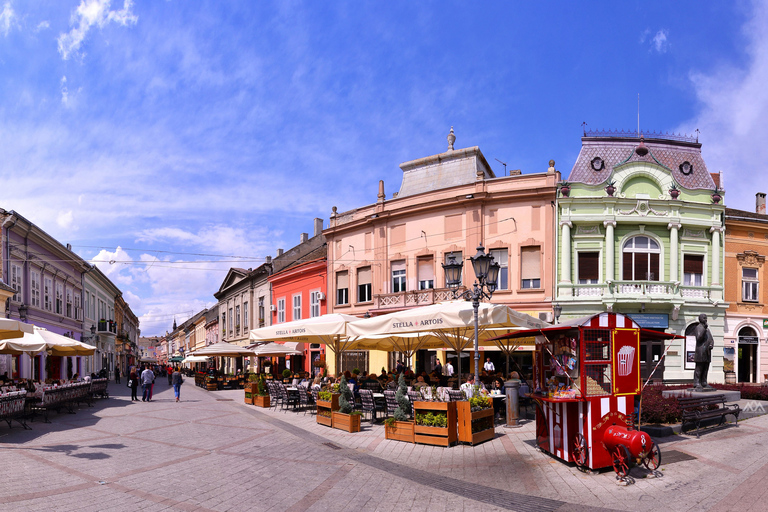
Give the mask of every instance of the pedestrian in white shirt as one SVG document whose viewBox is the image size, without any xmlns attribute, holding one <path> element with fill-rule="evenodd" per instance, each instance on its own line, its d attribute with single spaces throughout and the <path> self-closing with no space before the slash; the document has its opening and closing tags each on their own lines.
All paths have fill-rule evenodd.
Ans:
<svg viewBox="0 0 768 512">
<path fill-rule="evenodd" d="M 141 381 L 143 385 L 143 396 L 142 401 L 151 401 L 151 388 L 154 381 L 155 377 L 154 373 L 147 366 L 141 374 Z"/>
<path fill-rule="evenodd" d="M 452 364 L 448 360 L 444 366 L 444 375 L 450 377 L 454 374 L 454 370 Z"/>
<path fill-rule="evenodd" d="M 495 372 L 495 367 L 493 363 L 494 362 L 491 362 L 490 358 L 486 358 L 486 361 L 484 365 L 484 370 L 488 372 Z"/>
</svg>

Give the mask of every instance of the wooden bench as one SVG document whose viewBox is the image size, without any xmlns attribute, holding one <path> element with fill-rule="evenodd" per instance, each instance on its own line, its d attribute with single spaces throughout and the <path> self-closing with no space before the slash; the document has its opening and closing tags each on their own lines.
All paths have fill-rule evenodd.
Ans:
<svg viewBox="0 0 768 512">
<path fill-rule="evenodd" d="M 720 417 L 720 426 L 724 423 L 728 414 L 734 415 L 737 425 L 740 408 L 737 404 L 726 404 L 726 400 L 724 395 L 719 394 L 705 397 L 691 397 L 677 398 L 682 410 L 682 422 L 681 427 L 684 427 L 686 423 L 695 423 L 697 438 L 699 438 L 699 430 L 701 421 Z"/>
</svg>

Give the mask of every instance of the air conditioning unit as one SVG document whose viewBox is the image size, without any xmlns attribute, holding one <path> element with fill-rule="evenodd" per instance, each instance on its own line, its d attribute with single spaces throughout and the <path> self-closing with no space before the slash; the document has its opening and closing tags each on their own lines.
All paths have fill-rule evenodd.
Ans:
<svg viewBox="0 0 768 512">
<path fill-rule="evenodd" d="M 552 323 L 553 321 L 553 313 L 551 312 L 539 312 L 538 316 L 540 320 L 548 323 Z"/>
<path fill-rule="evenodd" d="M 276 305 L 270 305 L 270 311 L 273 312 L 277 311 L 277 309 Z"/>
<path fill-rule="evenodd" d="M 321 301 L 326 299 L 326 295 L 322 292 L 319 292 L 318 295 L 318 299 L 321 300 Z"/>
</svg>

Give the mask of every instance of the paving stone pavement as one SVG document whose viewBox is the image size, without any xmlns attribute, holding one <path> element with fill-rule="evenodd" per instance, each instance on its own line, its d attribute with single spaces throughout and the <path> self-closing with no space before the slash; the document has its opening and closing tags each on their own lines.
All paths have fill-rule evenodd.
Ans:
<svg viewBox="0 0 768 512">
<path fill-rule="evenodd" d="M 363 432 L 351 434 L 318 425 L 311 413 L 262 409 L 243 404 L 243 390 L 211 392 L 195 387 L 190 378 L 182 388 L 182 402 L 175 403 L 171 389 L 159 378 L 153 403 L 131 402 L 126 386 L 110 384 L 111 399 L 97 401 L 94 408 L 81 407 L 76 414 L 52 414 L 50 425 L 35 420 L 30 431 L 0 425 L 0 482 L 0 511 L 130 511 L 143 510 L 218 511 L 432 510 L 443 511 L 480 510 L 560 511 L 615 510 L 768 510 L 768 461 L 764 447 L 768 438 L 768 415 L 750 419 L 734 426 L 706 431 L 698 440 L 693 435 L 661 439 L 662 452 L 675 450 L 697 458 L 661 466 L 663 478 L 644 478 L 646 471 L 633 468 L 634 485 L 618 486 L 611 470 L 590 476 L 535 449 L 532 421 L 517 429 L 497 428 L 497 438 L 475 447 L 461 446 L 442 448 L 384 440 L 384 426 L 364 421 Z"/>
</svg>

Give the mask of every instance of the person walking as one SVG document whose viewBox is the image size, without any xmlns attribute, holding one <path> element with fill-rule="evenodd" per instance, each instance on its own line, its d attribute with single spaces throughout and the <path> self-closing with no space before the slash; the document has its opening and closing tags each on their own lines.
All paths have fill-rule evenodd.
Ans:
<svg viewBox="0 0 768 512">
<path fill-rule="evenodd" d="M 142 401 L 151 401 L 151 387 L 154 380 L 154 374 L 147 365 L 144 370 L 141 374 L 141 380 L 143 388 L 143 396 Z"/>
<path fill-rule="evenodd" d="M 115 371 L 115 382 L 118 384 L 120 384 L 120 372 L 119 367 L 116 366 Z"/>
<path fill-rule="evenodd" d="M 131 389 L 132 394 L 131 401 L 138 401 L 137 395 L 137 391 L 139 383 L 139 378 L 135 370 L 130 373 L 129 380 L 129 386 Z"/>
<path fill-rule="evenodd" d="M 149 396 L 149 401 L 153 400 L 152 399 L 154 386 L 156 376 L 153 370 L 152 372 L 152 382 L 150 387 Z"/>
<path fill-rule="evenodd" d="M 169 366 L 165 369 L 167 375 L 168 383 L 169 386 L 173 385 L 172 384 L 172 376 L 174 369 Z"/>
<path fill-rule="evenodd" d="M 182 382 L 183 384 L 183 379 L 180 372 L 178 368 L 174 368 L 172 375 L 172 383 L 176 400 L 176 402 L 180 402 L 180 389 Z"/>
</svg>

